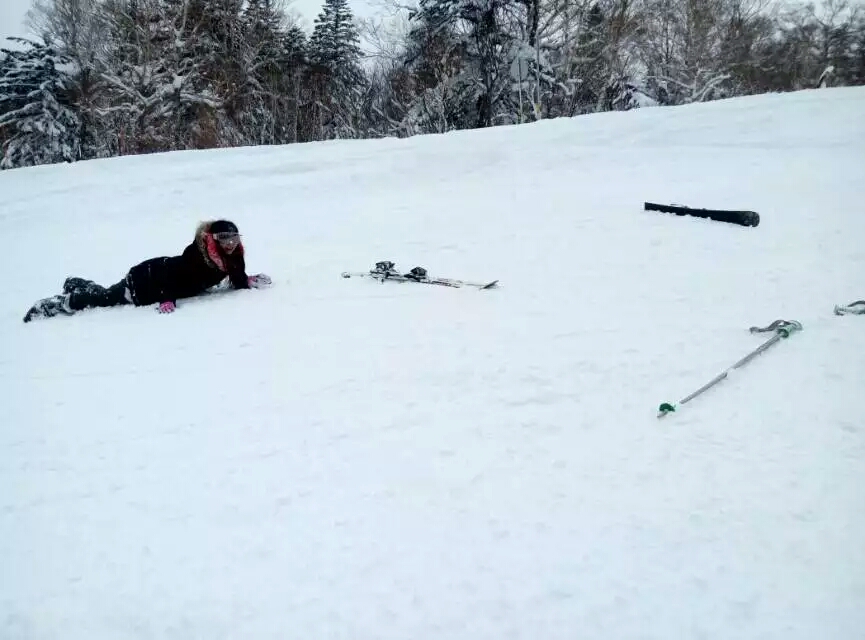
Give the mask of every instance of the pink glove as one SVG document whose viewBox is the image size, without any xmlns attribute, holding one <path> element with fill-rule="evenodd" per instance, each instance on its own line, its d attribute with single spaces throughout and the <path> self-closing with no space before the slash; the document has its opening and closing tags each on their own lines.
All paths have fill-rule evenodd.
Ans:
<svg viewBox="0 0 865 640">
<path fill-rule="evenodd" d="M 176 310 L 176 304 L 172 301 L 167 301 L 159 304 L 158 308 L 158 312 L 162 314 L 171 313 Z"/>
<path fill-rule="evenodd" d="M 261 288 L 272 284 L 271 278 L 265 274 L 259 274 L 255 275 L 248 276 L 248 283 L 250 288 Z"/>
</svg>

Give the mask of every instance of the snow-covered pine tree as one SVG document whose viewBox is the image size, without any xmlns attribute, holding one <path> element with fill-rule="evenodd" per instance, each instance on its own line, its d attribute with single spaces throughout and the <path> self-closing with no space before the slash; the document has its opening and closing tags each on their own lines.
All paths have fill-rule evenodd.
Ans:
<svg viewBox="0 0 865 640">
<path fill-rule="evenodd" d="M 649 13 L 642 20 L 643 26 L 640 44 L 640 56 L 647 70 L 648 81 L 656 88 L 657 97 L 663 104 L 679 104 L 705 101 L 728 96 L 731 76 L 722 57 L 722 43 L 726 25 L 724 18 L 725 5 L 723 0 L 648 0 Z"/>
<path fill-rule="evenodd" d="M 61 55 L 51 43 L 18 38 L 10 38 L 22 45 L 23 49 L 1 49 L 4 55 L 0 64 L 0 132 L 3 142 L 0 152 L 0 169 L 4 169 L 62 162 L 71 162 L 79 159 L 78 134 L 79 120 L 74 108 L 68 103 L 67 88 L 70 80 L 65 68 L 69 63 L 69 59 Z"/>
<path fill-rule="evenodd" d="M 109 155 L 101 134 L 96 106 L 100 90 L 99 67 L 100 57 L 105 48 L 108 34 L 105 5 L 114 0 L 35 0 L 26 17 L 31 30 L 54 43 L 56 49 L 71 61 L 69 76 L 69 100 L 74 105 L 79 118 L 79 145 L 82 159 Z"/>
<path fill-rule="evenodd" d="M 407 33 L 404 48 L 403 64 L 409 75 L 403 82 L 412 94 L 403 98 L 407 112 L 401 128 L 409 134 L 442 133 L 455 129 L 471 128 L 477 92 L 462 74 L 467 64 L 461 44 L 462 38 L 456 20 L 444 20 L 430 10 L 421 10 L 410 14 L 410 28 Z"/>
<path fill-rule="evenodd" d="M 292 51 L 286 51 L 285 33 L 282 28 L 282 16 L 276 8 L 272 0 L 248 0 L 242 19 L 244 27 L 243 82 L 243 108 L 240 117 L 241 127 L 250 144 L 271 144 L 291 141 L 296 127 L 292 126 L 296 120 L 296 83 L 299 77 L 296 61 L 291 59 Z"/>
<path fill-rule="evenodd" d="M 859 14 L 854 24 L 856 34 L 853 40 L 854 42 L 850 57 L 851 63 L 851 84 L 860 85 L 865 84 L 865 10 Z"/>
<path fill-rule="evenodd" d="M 308 44 L 305 32 L 297 25 L 291 25 L 282 35 L 280 43 L 279 66 L 280 71 L 282 107 L 277 115 L 278 129 L 281 133 L 280 142 L 298 142 L 310 140 L 311 136 L 303 137 L 301 123 L 304 104 L 305 80 L 307 71 L 309 67 Z"/>
<path fill-rule="evenodd" d="M 192 131 L 196 146 L 205 148 L 217 146 L 235 146 L 249 143 L 240 125 L 245 105 L 245 84 L 248 67 L 249 49 L 246 43 L 243 20 L 243 0 L 170 0 L 183 6 L 183 21 L 180 27 L 180 33 L 185 45 L 184 60 L 193 60 L 201 79 L 197 88 L 219 98 L 219 108 L 199 115 Z"/>
<path fill-rule="evenodd" d="M 616 57 L 610 46 L 609 20 L 598 2 L 576 4 L 571 2 L 565 2 L 560 6 L 554 6 L 550 18 L 550 37 L 554 44 L 552 58 L 558 85 L 550 97 L 550 110 L 552 115 L 570 116 L 604 110 L 607 86 L 611 76 L 610 61 Z"/>
<path fill-rule="evenodd" d="M 310 61 L 315 68 L 312 72 L 313 79 L 318 81 L 320 92 L 316 106 L 321 138 L 334 138 L 357 137 L 357 121 L 363 88 L 366 83 L 365 75 L 360 65 L 361 55 L 359 34 L 347 0 L 325 0 L 322 10 L 316 20 L 309 46 Z"/>
<path fill-rule="evenodd" d="M 0 78 L 5 73 L 6 63 L 8 59 L 8 55 L 5 50 L 0 49 Z M 0 152 L 2 152 L 6 142 L 10 136 L 8 131 L 3 128 L 0 128 Z M 0 116 L 2 116 L 9 107 L 7 106 L 3 106 L 0 102 Z M 0 94 L 0 100 L 1 102 L 4 94 Z"/>
<path fill-rule="evenodd" d="M 510 69 L 510 59 L 522 48 L 513 46 L 520 38 L 513 19 L 514 15 L 525 16 L 526 3 L 516 0 L 420 0 L 416 19 L 429 25 L 434 32 L 444 28 L 461 35 L 454 44 L 458 49 L 463 63 L 460 76 L 452 85 L 457 94 L 463 94 L 467 88 L 474 94 L 473 117 L 466 123 L 468 127 L 488 127 L 502 122 L 501 117 L 505 117 L 509 121 L 515 121 L 514 115 L 518 107 L 514 98 Z M 524 17 L 519 21 L 519 26 L 525 30 L 526 21 Z"/>
<path fill-rule="evenodd" d="M 118 138 L 114 143 L 119 154 L 215 147 L 220 144 L 219 118 L 222 102 L 205 73 L 213 61 L 209 54 L 213 51 L 210 41 L 197 33 L 194 15 L 185 0 L 115 0 L 110 10 L 112 31 L 101 77 L 104 87 L 102 94 L 102 115 L 113 124 L 105 134 Z"/>
</svg>

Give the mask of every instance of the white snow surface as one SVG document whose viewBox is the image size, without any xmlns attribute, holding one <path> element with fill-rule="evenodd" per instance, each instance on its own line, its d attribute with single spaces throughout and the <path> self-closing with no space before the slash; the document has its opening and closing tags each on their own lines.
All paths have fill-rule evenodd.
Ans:
<svg viewBox="0 0 865 640">
<path fill-rule="evenodd" d="M 160 154 L 0 172 L 3 285 L 0 295 L 2 415 L 0 434 L 0 637 L 9 640 L 52 639 L 581 639 L 858 639 L 865 620 L 865 316 L 833 316 L 833 305 L 865 298 L 865 88 L 839 88 L 589 116 L 438 136 Z M 150 307 L 102 309 L 23 324 L 22 315 L 36 299 L 56 293 L 70 274 L 112 284 L 141 259 L 180 253 L 200 220 L 224 216 L 236 221 L 245 237 L 248 271 L 271 274 L 274 287 L 182 301 L 171 316 Z M 500 288 L 487 291 L 342 279 L 342 270 L 364 271 L 380 259 L 470 281 L 500 279 Z M 658 404 L 678 401 L 769 338 L 747 330 L 782 317 L 805 326 L 678 411 L 658 420 Z M 642 210 L 644 201 L 758 211 L 762 223 L 752 228 Z"/>
</svg>

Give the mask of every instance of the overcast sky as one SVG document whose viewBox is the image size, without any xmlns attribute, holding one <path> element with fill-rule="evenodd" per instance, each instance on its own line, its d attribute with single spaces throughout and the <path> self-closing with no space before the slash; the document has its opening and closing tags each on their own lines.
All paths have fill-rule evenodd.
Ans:
<svg viewBox="0 0 865 640">
<path fill-rule="evenodd" d="M 26 14 L 32 4 L 32 0 L 0 0 L 0 48 L 8 45 L 5 39 L 9 36 L 19 36 L 28 37 L 24 24 Z M 306 31 L 311 32 L 314 21 L 321 9 L 324 0 L 286 0 L 285 5 L 288 13 L 298 14 L 301 19 L 301 25 Z M 350 0 L 349 4 L 355 14 L 360 17 L 371 16 L 372 10 L 367 0 Z"/>
<path fill-rule="evenodd" d="M 21 36 L 25 34 L 23 23 L 26 12 L 30 6 L 31 0 L 0 0 L 0 46 L 6 46 L 5 38 L 14 35 Z"/>
</svg>

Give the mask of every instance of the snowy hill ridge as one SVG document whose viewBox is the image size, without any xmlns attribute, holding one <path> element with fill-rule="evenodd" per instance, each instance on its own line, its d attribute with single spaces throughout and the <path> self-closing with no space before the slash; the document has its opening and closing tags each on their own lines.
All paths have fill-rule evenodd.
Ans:
<svg viewBox="0 0 865 640">
<path fill-rule="evenodd" d="M 596 115 L 441 136 L 172 153 L 0 172 L 0 219 L 7 237 L 1 306 L 3 417 L 0 433 L 0 537 L 6 550 L 0 592 L 0 637 L 12 639 L 266 638 L 533 639 L 860 639 L 865 624 L 865 419 L 865 316 L 834 316 L 833 305 L 865 298 L 865 88 L 842 88 Z M 201 219 L 234 219 L 244 236 L 249 271 L 270 273 L 274 287 L 185 301 L 168 317 L 147 308 L 120 307 L 23 324 L 20 319 L 33 300 L 56 292 L 71 274 L 111 284 L 142 259 L 182 251 Z M 747 331 L 783 317 L 804 327 L 674 414 L 656 419 L 658 404 L 685 396 L 766 340 Z M 402 272 L 419 265 L 435 275 L 501 283 L 489 291 L 342 279 L 340 272 L 369 269 L 378 260 L 394 260 Z M 642 210 L 645 201 L 758 211 L 761 225 L 751 228 Z"/>
</svg>

